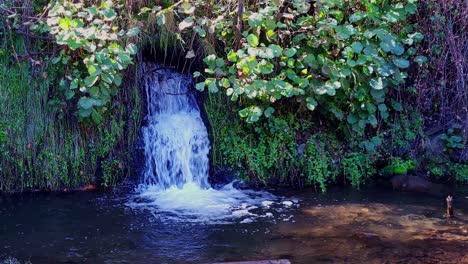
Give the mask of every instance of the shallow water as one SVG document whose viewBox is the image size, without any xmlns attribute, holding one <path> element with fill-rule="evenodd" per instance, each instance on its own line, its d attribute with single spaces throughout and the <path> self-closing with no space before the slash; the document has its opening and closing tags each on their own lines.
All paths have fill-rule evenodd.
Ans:
<svg viewBox="0 0 468 264">
<path fill-rule="evenodd" d="M 132 208 L 127 205 L 135 195 L 124 190 L 108 193 L 31 194 L 0 197 L 0 260 L 9 257 L 15 257 L 21 260 L 29 260 L 33 263 L 196 263 L 287 258 L 293 263 L 468 263 L 468 225 L 468 191 L 466 187 L 457 191 L 454 202 L 456 219 L 446 220 L 443 215 L 445 211 L 443 198 L 418 194 L 395 192 L 389 189 L 373 187 L 359 192 L 341 188 L 331 189 L 325 194 L 318 194 L 311 191 L 294 192 L 294 197 L 286 193 L 272 192 L 278 197 L 283 197 L 268 208 L 260 206 L 251 212 L 267 217 L 245 218 L 235 218 L 226 222 L 187 221 L 171 218 L 174 213 L 143 208 Z"/>
</svg>

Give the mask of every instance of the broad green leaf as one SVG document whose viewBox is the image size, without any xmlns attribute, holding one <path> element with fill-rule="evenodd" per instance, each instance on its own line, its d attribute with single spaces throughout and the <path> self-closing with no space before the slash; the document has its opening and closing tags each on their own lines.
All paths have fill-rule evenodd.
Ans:
<svg viewBox="0 0 468 264">
<path fill-rule="evenodd" d="M 353 42 L 351 46 L 354 52 L 356 53 L 360 53 L 363 49 L 363 45 L 359 42 Z"/>
<path fill-rule="evenodd" d="M 91 112 L 91 116 L 93 121 L 94 121 L 95 124 L 100 124 L 102 122 L 103 118 L 101 114 L 96 111 L 97 110 L 93 108 Z"/>
<path fill-rule="evenodd" d="M 283 52 L 285 56 L 289 57 L 289 58 L 294 56 L 296 54 L 297 50 L 294 48 L 290 48 L 285 50 L 283 51 L 285 52 Z"/>
<path fill-rule="evenodd" d="M 103 80 L 109 84 L 112 84 L 113 81 L 113 77 L 109 74 L 104 72 L 104 73 L 101 74 L 101 76 L 102 80 Z"/>
<path fill-rule="evenodd" d="M 253 34 L 249 34 L 247 37 L 247 41 L 249 45 L 253 47 L 257 47 L 259 45 L 259 41 L 257 36 Z"/>
<path fill-rule="evenodd" d="M 87 110 L 92 108 L 94 104 L 94 99 L 90 98 L 85 96 L 86 97 L 81 97 L 79 101 L 78 102 L 78 106 L 79 104 L 80 108 Z"/>
<path fill-rule="evenodd" d="M 218 88 L 215 81 L 212 81 L 212 82 L 208 84 L 208 88 L 209 92 L 216 93 L 218 92 Z"/>
<path fill-rule="evenodd" d="M 59 20 L 58 24 L 60 28 L 61 29 L 65 31 L 68 31 L 71 27 L 71 22 L 70 18 L 63 18 Z"/>
<path fill-rule="evenodd" d="M 73 90 L 66 90 L 65 93 L 65 99 L 68 100 L 72 99 L 74 97 L 75 93 Z"/>
<path fill-rule="evenodd" d="M 132 43 L 131 42 L 128 46 L 127 44 L 126 51 L 127 52 L 132 55 L 135 55 L 136 54 L 138 49 L 136 45 Z"/>
<path fill-rule="evenodd" d="M 383 82 L 381 77 L 380 77 L 376 79 L 375 78 L 371 79 L 369 83 L 372 88 L 376 90 L 381 90 L 385 87 L 383 87 Z"/>
<path fill-rule="evenodd" d="M 201 83 L 197 83 L 195 86 L 195 88 L 199 91 L 204 91 L 205 86 L 205 82 L 199 82 Z"/>
<path fill-rule="evenodd" d="M 82 44 L 79 39 L 78 39 L 74 37 L 70 37 L 66 42 L 66 43 L 70 48 L 71 50 L 75 50 L 81 47 L 82 45 Z"/>
<path fill-rule="evenodd" d="M 106 9 L 102 11 L 103 17 L 104 15 L 104 20 L 108 21 L 112 21 L 113 20 L 117 17 L 117 13 L 112 9 Z"/>
<path fill-rule="evenodd" d="M 190 27 L 193 26 L 194 22 L 193 18 L 191 17 L 186 17 L 179 25 L 179 30 L 182 31 L 185 29 Z"/>
<path fill-rule="evenodd" d="M 358 120 L 354 114 L 349 114 L 347 117 L 347 122 L 350 124 L 354 124 L 358 122 Z"/>
<path fill-rule="evenodd" d="M 274 108 L 270 107 L 268 107 L 264 112 L 265 117 L 269 118 L 269 116 L 270 118 L 275 111 Z"/>
<path fill-rule="evenodd" d="M 237 62 L 237 55 L 235 51 L 232 50 L 231 49 L 227 55 L 227 59 L 232 62 Z"/>
<path fill-rule="evenodd" d="M 408 68 L 409 66 L 409 61 L 405 59 L 398 58 L 394 58 L 396 59 L 393 59 L 393 63 L 399 68 Z"/>
<path fill-rule="evenodd" d="M 127 35 L 128 37 L 132 37 L 137 36 L 140 32 L 141 31 L 139 27 L 133 27 L 135 28 L 130 28 L 132 29 L 128 30 Z"/>
<path fill-rule="evenodd" d="M 427 62 L 427 57 L 423 56 L 418 56 L 414 58 L 414 61 L 420 65 L 422 65 Z"/>
<path fill-rule="evenodd" d="M 113 75 L 113 80 L 116 85 L 119 86 L 121 85 L 122 80 L 121 76 L 118 75 L 118 74 L 114 74 L 116 75 Z"/>
<path fill-rule="evenodd" d="M 318 104 L 316 100 L 312 97 L 307 97 L 306 100 L 306 105 L 309 110 L 314 111 Z"/>
<path fill-rule="evenodd" d="M 96 83 L 99 78 L 99 76 L 89 76 L 84 79 L 84 82 L 87 87 L 91 87 L 92 86 Z"/>
<path fill-rule="evenodd" d="M 360 21 L 361 20 L 367 16 L 367 14 L 365 13 L 359 12 L 355 12 L 357 13 L 352 14 L 349 19 L 349 21 L 353 23 L 356 22 Z"/>
</svg>

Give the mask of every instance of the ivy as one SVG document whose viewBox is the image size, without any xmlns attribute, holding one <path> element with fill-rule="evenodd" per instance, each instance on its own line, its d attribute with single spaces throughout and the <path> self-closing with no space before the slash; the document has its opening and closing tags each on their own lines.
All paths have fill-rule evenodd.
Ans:
<svg viewBox="0 0 468 264">
<path fill-rule="evenodd" d="M 132 43 L 124 44 L 128 38 L 135 36 L 140 32 L 140 28 L 121 29 L 117 19 L 123 7 L 109 0 L 103 1 L 96 5 L 84 2 L 77 3 L 66 0 L 57 2 L 49 7 L 46 24 L 36 25 L 32 28 L 38 32 L 47 31 L 53 36 L 60 49 L 57 55 L 50 61 L 54 64 L 64 65 L 65 73 L 60 82 L 60 90 L 64 93 L 65 100 L 76 101 L 77 111 L 80 120 L 91 120 L 95 123 L 101 123 L 109 108 L 112 96 L 117 93 L 117 88 L 122 84 L 122 73 L 133 61 L 132 57 L 137 51 L 136 45 Z"/>
<path fill-rule="evenodd" d="M 215 19 L 211 20 L 215 27 L 204 19 L 202 25 L 215 30 L 213 34 L 224 44 L 224 52 L 208 55 L 204 61 L 206 66 L 204 73 L 196 72 L 195 77 L 206 79 L 196 85 L 197 89 L 204 90 L 207 86 L 210 92 L 222 91 L 234 101 L 240 102 L 243 107 L 238 114 L 248 122 L 255 122 L 264 117 L 271 117 L 273 112 L 264 110 L 278 108 L 281 101 L 303 105 L 312 112 L 320 109 L 321 113 L 332 119 L 345 122 L 355 132 L 362 134 L 367 126 L 377 127 L 379 120 L 386 120 L 389 116 L 386 97 L 392 88 L 404 85 L 407 74 L 405 70 L 410 66 L 415 50 L 412 46 L 423 39 L 422 34 L 414 31 L 407 18 L 417 11 L 416 0 L 396 1 L 385 1 L 355 0 L 343 1 L 333 0 L 331 1 L 291 1 L 292 5 L 278 1 L 262 1 L 256 5 L 247 7 L 243 14 L 243 30 L 241 34 L 240 46 L 236 47 L 236 16 L 221 14 Z M 424 63 L 426 57 L 418 56 L 413 60 L 420 64 Z M 223 22 L 219 22 L 219 17 L 224 18 Z"/>
</svg>

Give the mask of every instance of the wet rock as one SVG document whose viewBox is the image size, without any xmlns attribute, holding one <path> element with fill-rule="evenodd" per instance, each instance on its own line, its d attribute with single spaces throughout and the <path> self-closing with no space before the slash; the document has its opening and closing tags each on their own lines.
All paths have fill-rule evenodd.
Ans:
<svg viewBox="0 0 468 264">
<path fill-rule="evenodd" d="M 236 177 L 233 171 L 226 169 L 220 169 L 215 172 L 209 179 L 209 181 L 211 185 L 214 189 L 220 189 L 224 186 L 234 181 Z"/>
<path fill-rule="evenodd" d="M 421 177 L 416 176 L 402 175 L 395 175 L 391 180 L 392 185 L 394 190 L 407 191 L 425 193 L 436 195 L 443 195 L 443 185 L 433 183 Z"/>
<path fill-rule="evenodd" d="M 238 180 L 235 180 L 233 183 L 233 187 L 237 189 L 245 190 L 250 189 L 254 189 L 256 188 L 255 184 Z"/>
</svg>

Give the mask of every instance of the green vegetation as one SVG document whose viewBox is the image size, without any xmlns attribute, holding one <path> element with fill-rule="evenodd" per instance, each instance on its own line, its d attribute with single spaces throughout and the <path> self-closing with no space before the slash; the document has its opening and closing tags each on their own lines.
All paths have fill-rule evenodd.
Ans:
<svg viewBox="0 0 468 264">
<path fill-rule="evenodd" d="M 54 190 L 72 189 L 89 184 L 111 185 L 123 176 L 123 172 L 101 168 L 101 163 L 110 163 L 118 162 L 123 166 L 128 167 L 133 146 L 133 141 L 139 128 L 140 94 L 131 70 L 127 72 L 127 81 L 123 82 L 124 89 L 115 92 L 114 101 L 108 103 L 108 116 L 98 127 L 81 124 L 79 115 L 75 115 L 77 110 L 76 101 L 68 100 L 64 92 L 62 78 L 66 68 L 73 66 L 65 63 L 54 64 L 55 60 L 49 53 L 65 54 L 60 47 L 46 45 L 43 41 L 14 33 L 22 30 L 8 31 L 5 27 L 1 32 L 2 36 L 10 36 L 6 38 L 0 37 L 0 50 L 6 51 L 0 54 L 0 109 L 2 113 L 0 123 L 0 191 L 19 191 L 35 189 Z M 8 18 L 7 23 L 19 22 L 21 18 L 19 15 Z M 127 105 L 119 104 L 125 100 Z"/>
<path fill-rule="evenodd" d="M 65 96 L 65 100 L 70 100 L 79 95 L 78 108 L 78 116 L 82 119 L 91 117 L 95 123 L 102 123 L 103 115 L 109 108 L 111 96 L 117 94 L 116 86 L 120 86 L 122 82 L 122 76 L 121 71 L 126 69 L 132 62 L 132 55 L 136 55 L 137 49 L 136 44 L 130 43 L 124 47 L 120 44 L 125 42 L 125 38 L 133 37 L 139 33 L 139 28 L 132 28 L 126 31 L 120 30 L 117 18 L 119 14 L 116 10 L 123 10 L 121 5 L 114 6 L 113 1 L 104 1 L 97 5 L 88 5 L 71 1 L 61 1 L 48 8 L 47 24 L 40 23 L 32 28 L 39 32 L 49 32 L 54 38 L 59 47 L 59 54 L 52 59 L 52 64 L 61 64 L 65 68 L 61 75 L 59 85 Z"/>
<path fill-rule="evenodd" d="M 204 71 L 207 77 L 204 82 L 198 83 L 197 88 L 202 90 L 206 85 L 211 92 L 216 92 L 221 89 L 234 101 L 241 101 L 243 107 L 238 114 L 249 122 L 258 121 L 261 116 L 269 117 L 284 103 L 313 111 L 320 107 L 320 115 L 330 120 L 335 120 L 343 124 L 339 127 L 343 129 L 351 128 L 353 132 L 362 134 L 367 125 L 377 127 L 380 120 L 388 120 L 390 110 L 400 111 L 401 106 L 397 103 L 386 103 L 385 96 L 390 90 L 404 84 L 407 76 L 406 70 L 410 64 L 409 58 L 414 57 L 416 50 L 413 46 L 423 39 L 423 35 L 415 30 L 414 26 L 407 22 L 407 17 L 417 12 L 415 1 L 393 3 L 386 1 L 318 1 L 313 4 L 302 1 L 293 1 L 285 14 L 281 2 L 265 1 L 243 16 L 244 28 L 241 34 L 246 41 L 236 48 L 234 24 L 228 22 L 215 33 L 225 46 L 225 56 L 208 55 L 204 60 L 208 67 Z M 421 64 L 427 58 L 419 56 L 413 59 Z M 196 71 L 195 76 L 201 75 Z"/>
<path fill-rule="evenodd" d="M 137 71 L 145 49 L 162 63 L 192 73 L 197 83 L 194 87 L 203 92 L 205 110 L 209 119 L 214 169 L 228 168 L 245 180 L 264 185 L 314 186 L 323 191 L 332 183 L 345 183 L 357 188 L 382 170 L 386 176 L 410 173 L 430 174 L 434 179 L 467 182 L 467 97 L 463 67 L 466 63 L 460 48 L 465 40 L 461 4 L 445 5 L 439 0 L 410 0 L 222 1 L 85 1 L 34 1 L 33 5 L 16 6 L 18 1 L 5 1 L 0 7 L 0 191 L 75 188 L 92 183 L 107 187 L 115 186 L 129 169 L 135 139 L 140 128 L 142 106 Z"/>
</svg>

